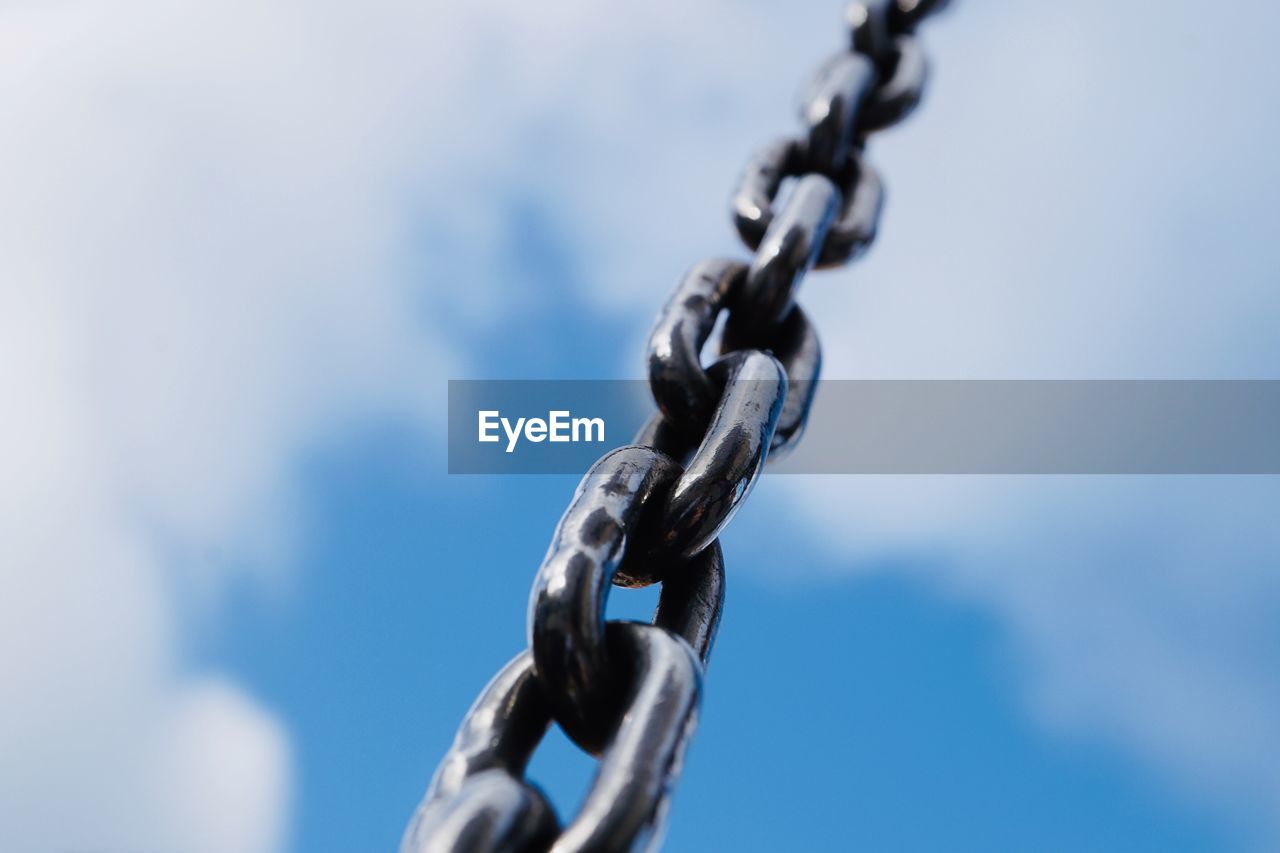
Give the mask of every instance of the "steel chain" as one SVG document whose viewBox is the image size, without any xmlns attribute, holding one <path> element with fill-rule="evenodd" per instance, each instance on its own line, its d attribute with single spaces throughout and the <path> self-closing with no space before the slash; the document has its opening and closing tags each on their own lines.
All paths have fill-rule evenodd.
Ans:
<svg viewBox="0 0 1280 853">
<path fill-rule="evenodd" d="M 749 263 L 715 258 L 693 266 L 659 314 L 647 346 L 649 381 L 659 410 L 630 445 L 607 453 L 586 473 L 559 524 L 536 577 L 529 607 L 528 646 L 493 679 L 470 710 L 403 837 L 402 852 L 630 850 L 659 841 L 668 801 L 696 722 L 703 672 L 713 644 L 724 597 L 724 566 L 717 538 L 749 493 L 768 458 L 787 451 L 802 435 L 822 363 L 818 335 L 794 298 L 809 269 L 842 264 L 860 255 L 874 240 L 883 198 L 880 180 L 863 156 L 867 135 L 902 120 L 920 101 L 928 69 L 914 32 L 919 21 L 946 5 L 945 0 L 862 0 L 846 7 L 851 46 L 822 64 L 801 102 L 806 135 L 773 143 L 750 160 L 731 202 L 735 227 L 754 255 Z M 595 779 L 577 816 L 563 828 L 546 796 L 523 776 L 526 764 L 553 719 L 581 749 L 601 758 Z M 663 584 L 653 625 L 605 620 L 605 606 L 610 586 L 641 586 Z M 716 363 L 704 368 L 701 355 L 722 313 L 726 314 Z M 785 180 L 795 179 L 790 195 L 778 203 Z"/>
</svg>

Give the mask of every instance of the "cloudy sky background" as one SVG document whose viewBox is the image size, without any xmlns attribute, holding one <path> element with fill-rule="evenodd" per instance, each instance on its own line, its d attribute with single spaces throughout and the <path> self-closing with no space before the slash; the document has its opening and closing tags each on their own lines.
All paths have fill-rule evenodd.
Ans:
<svg viewBox="0 0 1280 853">
<path fill-rule="evenodd" d="M 637 376 L 647 322 L 681 272 L 700 257 L 736 252 L 724 200 L 749 151 L 794 126 L 794 96 L 807 71 L 842 43 L 839 3 L 507 3 L 10 2 L 0 4 L 0 481 L 0 848 L 11 850 L 350 850 L 392 846 L 460 715 L 489 674 L 519 648 L 526 589 L 573 479 L 449 480 L 440 443 L 445 378 Z M 729 535 L 730 609 L 710 680 L 707 710 L 674 811 L 670 847 L 788 840 L 809 847 L 1047 846 L 1062 849 L 1265 849 L 1280 846 L 1280 598 L 1277 484 L 1266 478 L 778 478 L 766 480 Z M 969 0 L 925 31 L 936 74 L 923 110 L 872 145 L 890 194 L 880 242 L 863 264 L 808 280 L 802 298 L 820 324 L 831 378 L 1276 378 L 1280 109 L 1275 52 L 1280 13 L 1260 0 L 1225 4 L 1038 4 Z M 554 740 L 534 768 L 568 813 L 590 770 Z"/>
</svg>

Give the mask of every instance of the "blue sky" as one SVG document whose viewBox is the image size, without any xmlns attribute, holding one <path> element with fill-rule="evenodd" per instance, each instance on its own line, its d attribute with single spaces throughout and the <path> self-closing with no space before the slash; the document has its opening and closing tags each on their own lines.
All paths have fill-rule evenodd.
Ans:
<svg viewBox="0 0 1280 853">
<path fill-rule="evenodd" d="M 1239 836 L 1146 769 L 1087 738 L 1047 738 L 1024 714 L 1018 701 L 1020 671 L 1007 632 L 981 609 L 948 599 L 884 566 L 884 574 L 779 587 L 759 578 L 776 558 L 831 563 L 829 558 L 778 531 L 776 552 L 759 555 L 728 539 L 732 578 L 725 621 L 709 675 L 705 713 L 673 811 L 669 849 L 842 849 L 855 842 L 877 849 L 1207 850 L 1233 846 Z M 315 473 L 318 536 L 307 562 L 308 586 L 286 609 L 240 604 L 238 630 L 207 651 L 209 664 L 241 673 L 254 692 L 288 719 L 300 759 L 296 849 L 321 851 L 392 847 L 434 761 L 447 746 L 457 719 L 486 680 L 522 643 L 527 581 L 574 479 L 533 476 L 513 486 L 502 479 L 477 477 L 462 485 L 439 473 L 441 457 L 393 439 L 351 448 Z M 565 803 L 581 795 L 592 767 L 558 736 L 549 739 L 531 772 Z M 617 589 L 611 602 L 617 615 L 646 616 L 654 596 Z M 742 518 L 742 523 L 787 527 L 785 518 Z"/>
<path fill-rule="evenodd" d="M 844 568 L 784 532 L 795 524 L 760 511 L 739 523 L 777 527 L 775 550 L 758 553 L 729 537 L 729 606 L 710 670 L 704 715 L 673 810 L 668 849 L 843 849 L 854 844 L 880 849 L 1212 850 L 1240 846 L 1240 833 L 1177 791 L 1157 774 L 1089 737 L 1047 737 L 1022 710 L 1017 649 L 992 615 L 900 576 L 912 567 L 884 565 L 877 574 L 786 586 L 760 580 L 778 559 L 822 564 L 834 573 Z M 461 485 L 440 472 L 442 457 L 395 438 L 350 448 L 315 473 L 318 530 L 305 589 L 286 608 L 237 603 L 238 628 L 206 651 L 208 664 L 240 673 L 254 692 L 289 721 L 299 762 L 296 850 L 321 851 L 393 847 L 437 757 L 447 746 L 457 719 L 486 680 L 523 642 L 528 580 L 574 479 L 532 476 L 516 484 L 481 476 Z M 558 735 L 549 738 L 530 772 L 564 804 L 582 795 L 593 766 Z M 652 594 L 617 589 L 610 604 L 615 615 L 643 618 L 654 604 Z"/>
<path fill-rule="evenodd" d="M 754 147 L 794 128 L 794 95 L 808 70 L 841 45 L 840 3 L 657 2 L 623 10 L 596 3 L 334 4 L 138 0 L 128 4 L 16 2 L 0 10 L 0 383 L 11 412 L 0 441 L 0 581 L 0 849 L 340 851 L 392 848 L 462 714 L 489 676 L 522 646 L 528 587 L 574 479 L 447 477 L 441 411 L 447 378 L 635 378 L 648 322 L 682 271 L 704 256 L 738 253 L 724 208 L 735 174 Z M 729 607 L 709 675 L 705 711 L 673 809 L 669 849 L 1273 849 L 1280 844 L 1280 589 L 1273 478 L 774 478 L 764 480 L 725 538 Z M 830 378 L 1276 378 L 1280 92 L 1274 86 L 1280 13 L 1258 0 L 1206 15 L 1204 4 L 1041 4 L 959 1 L 924 34 L 936 74 L 921 113 L 871 147 L 889 190 L 882 237 L 864 263 L 807 280 L 801 299 L 820 324 Z M 592 766 L 552 735 L 530 771 L 569 815 Z M 612 613 L 644 616 L 653 592 L 616 591 Z"/>
</svg>

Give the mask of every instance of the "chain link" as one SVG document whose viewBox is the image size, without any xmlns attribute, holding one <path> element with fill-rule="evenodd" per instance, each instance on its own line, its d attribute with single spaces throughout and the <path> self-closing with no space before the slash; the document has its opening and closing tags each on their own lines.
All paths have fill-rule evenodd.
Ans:
<svg viewBox="0 0 1280 853">
<path fill-rule="evenodd" d="M 945 0 L 860 0 L 846 9 L 850 48 L 822 63 L 801 101 L 804 135 L 774 142 L 751 159 L 731 200 L 734 225 L 753 256 L 749 262 L 714 258 L 693 266 L 659 313 L 647 347 L 649 382 L 659 410 L 630 445 L 605 454 L 585 475 L 557 528 L 533 585 L 528 620 L 529 645 L 491 681 L 465 718 L 403 838 L 402 851 L 589 851 L 642 849 L 660 841 L 668 800 L 696 723 L 704 671 L 719 623 L 724 595 L 723 557 L 717 538 L 748 495 L 767 461 L 793 447 L 803 433 L 821 367 L 821 350 L 814 327 L 794 300 L 808 271 L 856 259 L 873 242 L 883 202 L 882 182 L 863 156 L 868 135 L 903 119 L 919 104 L 928 68 L 914 31 L 919 21 L 946 5 Z M 579 747 L 600 759 L 595 779 L 577 816 L 563 827 L 547 797 L 524 777 L 525 766 L 553 720 Z M 663 584 L 653 624 L 605 620 L 609 588 Z M 718 360 L 704 368 L 702 353 L 724 313 Z M 787 180 L 795 184 L 780 202 Z"/>
</svg>

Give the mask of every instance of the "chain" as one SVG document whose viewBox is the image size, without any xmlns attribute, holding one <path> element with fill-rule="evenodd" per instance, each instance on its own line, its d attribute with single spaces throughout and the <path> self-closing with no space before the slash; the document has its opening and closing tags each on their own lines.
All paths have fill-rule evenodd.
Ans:
<svg viewBox="0 0 1280 853">
<path fill-rule="evenodd" d="M 685 748 L 695 728 L 704 671 L 716 634 L 724 597 L 724 564 L 717 538 L 749 493 L 768 459 L 788 451 L 802 436 L 819 374 L 822 356 L 816 332 L 794 297 L 809 270 L 844 264 L 861 254 L 874 240 L 883 197 L 881 182 L 862 154 L 868 135 L 902 120 L 921 100 L 927 68 L 914 28 L 947 0 L 859 0 L 846 9 L 851 45 L 821 65 L 801 102 L 806 134 L 769 144 L 749 161 L 731 201 L 736 229 L 754 255 L 749 263 L 717 258 L 692 267 L 659 314 L 647 346 L 648 374 L 658 411 L 630 445 L 608 453 L 589 469 L 560 521 L 535 580 L 529 607 L 529 646 L 495 677 L 470 709 L 405 834 L 402 852 L 497 850 L 536 851 L 628 850 L 657 844 Z M 542 791 L 524 778 L 525 766 L 553 720 L 584 750 L 600 759 L 596 777 L 577 816 L 563 827 Z M 653 624 L 605 620 L 605 604 L 611 586 L 635 587 L 662 583 Z M 723 312 L 718 360 L 704 368 L 702 354 Z M 779 192 L 787 178 L 795 184 L 783 201 Z"/>
</svg>

